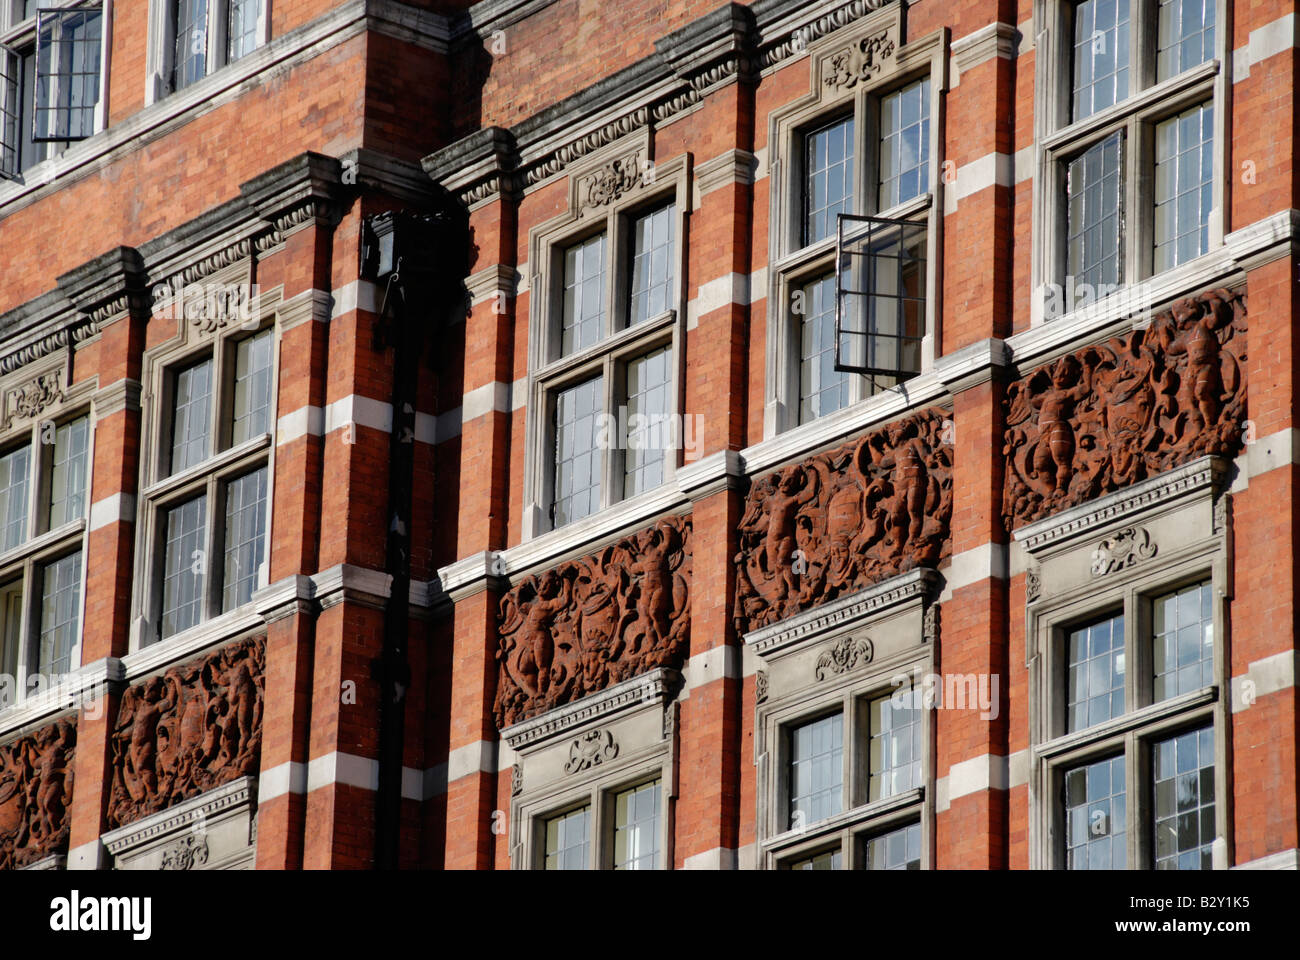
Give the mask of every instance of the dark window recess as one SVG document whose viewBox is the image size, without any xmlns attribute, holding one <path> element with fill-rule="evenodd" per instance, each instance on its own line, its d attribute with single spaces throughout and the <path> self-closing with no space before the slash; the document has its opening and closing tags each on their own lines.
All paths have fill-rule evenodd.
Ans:
<svg viewBox="0 0 1300 960">
<path fill-rule="evenodd" d="M 32 142 L 84 140 L 95 133 L 95 116 L 100 94 L 102 10 L 98 7 L 37 11 L 35 98 Z"/>
<path fill-rule="evenodd" d="M 920 373 L 921 347 L 926 325 L 926 266 L 927 220 L 876 217 L 840 214 L 837 239 L 835 338 L 835 370 L 891 378 L 898 382 Z"/>
</svg>

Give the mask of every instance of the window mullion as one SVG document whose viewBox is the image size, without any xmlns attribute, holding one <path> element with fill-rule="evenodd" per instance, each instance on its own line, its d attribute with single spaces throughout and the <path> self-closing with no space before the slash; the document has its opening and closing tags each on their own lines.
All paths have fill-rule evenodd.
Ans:
<svg viewBox="0 0 1300 960">
<path fill-rule="evenodd" d="M 217 574 L 222 544 L 217 525 L 222 512 L 219 505 L 219 501 L 223 486 L 218 476 L 209 476 L 205 484 L 205 517 L 206 529 L 202 548 L 205 552 L 205 573 L 203 587 L 203 613 L 200 622 L 220 614 L 220 578 Z"/>
<path fill-rule="evenodd" d="M 615 496 L 615 483 L 618 478 L 618 462 L 620 458 L 617 409 L 618 395 L 616 380 L 619 370 L 619 365 L 611 354 L 607 354 L 603 359 L 601 364 L 603 412 L 606 426 L 614 424 L 614 432 L 612 436 L 598 432 L 597 438 L 604 436 L 608 442 L 605 449 L 601 451 L 603 487 L 601 498 L 602 507 L 609 507 L 622 497 Z"/>
<path fill-rule="evenodd" d="M 45 446 L 42 442 L 42 420 L 33 423 L 31 431 L 31 440 L 28 469 L 28 485 L 26 509 L 26 529 L 23 542 L 27 542 L 39 535 L 40 511 L 39 505 L 42 499 L 42 484 L 44 473 L 43 469 Z"/>
</svg>

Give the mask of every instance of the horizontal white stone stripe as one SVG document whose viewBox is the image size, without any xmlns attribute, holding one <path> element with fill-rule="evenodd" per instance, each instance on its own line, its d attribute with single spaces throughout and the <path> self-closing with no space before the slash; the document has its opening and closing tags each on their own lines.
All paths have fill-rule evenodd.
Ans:
<svg viewBox="0 0 1300 960">
<path fill-rule="evenodd" d="M 687 857 L 683 861 L 684 868 L 690 870 L 736 870 L 738 866 L 738 855 L 736 849 L 720 847 Z"/>
<path fill-rule="evenodd" d="M 126 493 L 117 493 L 97 501 L 91 505 L 89 521 L 89 529 L 93 531 L 117 522 L 133 522 L 135 518 L 135 511 L 136 503 L 134 495 Z"/>
<path fill-rule="evenodd" d="M 942 812 L 948 810 L 952 801 L 961 797 L 990 790 L 1006 790 L 1028 783 L 1028 751 L 1021 750 L 1008 757 L 991 754 L 986 754 L 951 765 L 947 776 L 939 778 L 936 783 L 936 812 Z"/>
<path fill-rule="evenodd" d="M 307 765 L 306 793 L 336 783 L 376 791 L 379 783 L 379 763 L 375 760 L 337 751 L 310 760 Z M 402 796 L 407 799 L 424 800 L 424 772 L 403 766 L 402 771 Z"/>
<path fill-rule="evenodd" d="M 687 303 L 687 329 L 695 329 L 701 316 L 731 304 L 745 306 L 766 295 L 767 268 L 761 268 L 752 274 L 730 273 L 699 285 L 696 297 Z"/>
<path fill-rule="evenodd" d="M 1231 709 L 1234 714 L 1249 709 L 1258 698 L 1294 687 L 1296 672 L 1296 650 L 1282 652 L 1249 663 L 1246 674 L 1233 677 L 1231 681 Z"/>
<path fill-rule="evenodd" d="M 1233 51 L 1233 82 L 1237 83 L 1249 77 L 1251 67 L 1297 46 L 1296 29 L 1296 15 L 1293 11 L 1250 32 L 1247 45 Z"/>
</svg>

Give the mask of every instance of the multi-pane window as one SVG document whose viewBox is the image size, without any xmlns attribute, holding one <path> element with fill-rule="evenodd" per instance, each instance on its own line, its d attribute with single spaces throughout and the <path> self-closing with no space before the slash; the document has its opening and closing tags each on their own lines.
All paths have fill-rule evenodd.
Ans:
<svg viewBox="0 0 1300 960">
<path fill-rule="evenodd" d="M 71 142 L 93 136 L 102 126 L 101 96 L 104 62 L 104 16 L 100 3 L 49 6 L 38 11 L 35 3 L 0 2 L 0 177 L 18 179 L 25 170 L 64 151 Z"/>
<path fill-rule="evenodd" d="M 870 739 L 868 775 L 869 779 L 868 797 L 872 801 L 900 794 L 921 786 L 921 754 L 922 734 L 921 709 L 914 696 L 904 697 L 901 704 L 891 695 L 869 701 L 869 735 Z"/>
<path fill-rule="evenodd" d="M 1125 708 L 1125 681 L 1124 618 L 1121 614 L 1070 630 L 1067 644 L 1067 727 L 1070 732 L 1081 730 L 1121 715 Z"/>
<path fill-rule="evenodd" d="M 1212 585 L 1207 581 L 1157 598 L 1153 601 L 1153 700 L 1157 702 L 1207 687 L 1213 683 L 1213 654 L 1214 636 L 1212 606 Z"/>
<path fill-rule="evenodd" d="M 802 289 L 804 313 L 800 325 L 799 421 L 807 422 L 849 405 L 852 392 L 852 375 L 836 370 L 835 315 L 835 276 L 830 274 L 804 285 Z"/>
<path fill-rule="evenodd" d="M 885 210 L 919 196 L 928 190 L 929 182 L 928 163 L 930 136 L 930 81 L 926 77 L 882 98 L 880 124 L 879 196 L 878 209 Z"/>
<path fill-rule="evenodd" d="M 659 813 L 661 801 L 661 781 L 656 781 L 618 793 L 615 797 L 614 869 L 633 870 L 658 869 L 660 860 L 659 841 Z"/>
<path fill-rule="evenodd" d="M 1204 255 L 1219 241 L 1223 145 L 1216 127 L 1221 91 L 1226 89 L 1221 65 L 1211 68 L 1223 41 L 1216 37 L 1216 0 L 1049 0 L 1045 34 L 1055 36 L 1052 58 L 1069 79 L 1058 85 L 1053 78 L 1039 93 L 1050 131 L 1042 140 L 1044 199 L 1039 216 L 1047 241 L 1041 269 L 1045 316 L 1055 316 L 1066 303 L 1086 305 L 1117 291 L 1120 285 L 1138 282 Z"/>
<path fill-rule="evenodd" d="M 37 692 L 54 680 L 80 666 L 78 650 L 81 634 L 84 523 L 88 500 L 90 426 L 87 416 L 39 420 L 23 431 L 21 441 L 0 452 L 0 673 L 17 678 L 17 696 Z"/>
<path fill-rule="evenodd" d="M 1212 725 L 1158 741 L 1153 747 L 1152 770 L 1154 793 L 1155 864 L 1157 869 L 1202 870 L 1212 868 L 1212 845 L 1216 835 L 1215 806 L 1216 802 L 1214 732 Z"/>
<path fill-rule="evenodd" d="M 1155 272 L 1167 269 L 1206 253 L 1209 247 L 1209 217 L 1213 202 L 1213 106 L 1204 103 L 1156 125 L 1154 234 L 1155 244 Z"/>
<path fill-rule="evenodd" d="M 810 132 L 805 136 L 805 169 L 803 242 L 807 245 L 835 235 L 838 214 L 853 212 L 855 139 L 853 117 L 848 117 Z"/>
<path fill-rule="evenodd" d="M 790 826 L 796 829 L 810 825 L 839 813 L 842 809 L 843 759 L 843 715 L 838 713 L 794 728 L 790 734 Z"/>
<path fill-rule="evenodd" d="M 921 829 L 919 823 L 913 823 L 870 838 L 866 841 L 866 861 L 865 868 L 869 870 L 919 870 L 921 866 Z"/>
<path fill-rule="evenodd" d="M 590 842 L 590 807 L 581 808 L 549 820 L 545 822 L 545 870 L 583 870 L 589 868 Z"/>
<path fill-rule="evenodd" d="M 843 854 L 840 848 L 822 852 L 809 857 L 792 862 L 788 867 L 792 870 L 842 870 Z"/>
<path fill-rule="evenodd" d="M 249 335 L 239 331 L 210 345 L 198 359 L 191 355 L 162 372 L 160 392 L 165 402 L 159 418 L 160 441 L 153 481 L 143 493 L 153 509 L 155 585 L 146 602 L 145 616 L 156 624 L 142 642 L 171 637 L 210 618 L 246 606 L 262 580 L 267 551 L 270 472 L 268 462 L 273 415 L 273 332 L 268 329 Z"/>
<path fill-rule="evenodd" d="M 1124 756 L 1099 760 L 1074 768 L 1065 773 L 1064 800 L 1066 869 L 1124 869 L 1127 864 L 1126 768 Z"/>
<path fill-rule="evenodd" d="M 265 0 L 167 0 L 166 19 L 167 41 L 161 60 L 168 93 L 184 89 L 221 67 L 239 60 L 266 40 Z"/>
<path fill-rule="evenodd" d="M 542 469 L 536 488 L 545 527 L 558 528 L 662 485 L 676 465 L 675 453 L 680 443 L 674 325 L 678 286 L 678 205 L 674 202 L 641 203 L 627 211 L 617 210 L 604 217 L 605 230 L 552 247 L 552 299 L 542 368 L 537 375 L 545 418 L 541 433 Z"/>
</svg>

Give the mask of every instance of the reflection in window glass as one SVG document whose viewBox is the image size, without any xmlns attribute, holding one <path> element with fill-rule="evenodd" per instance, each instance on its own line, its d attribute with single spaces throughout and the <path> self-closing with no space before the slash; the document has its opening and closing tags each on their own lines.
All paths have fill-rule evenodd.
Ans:
<svg viewBox="0 0 1300 960">
<path fill-rule="evenodd" d="M 1126 98 L 1129 91 L 1129 0 L 1086 0 L 1075 6 L 1073 49 L 1073 120 L 1081 120 Z"/>
<path fill-rule="evenodd" d="M 628 321 L 631 325 L 659 316 L 670 309 L 673 284 L 673 262 L 674 204 L 669 204 L 635 219 L 632 230 L 633 242 L 632 271 L 630 287 L 631 306 Z"/>
<path fill-rule="evenodd" d="M 590 819 L 588 806 L 549 820 L 546 825 L 545 870 L 583 870 L 588 869 Z"/>
<path fill-rule="evenodd" d="M 789 870 L 837 870 L 842 869 L 842 854 L 838 848 L 790 863 Z"/>
<path fill-rule="evenodd" d="M 883 211 L 927 192 L 929 183 L 928 163 L 930 135 L 930 85 L 927 77 L 882 98 L 881 105 L 880 179 L 878 209 Z"/>
<path fill-rule="evenodd" d="M 841 812 L 843 775 L 843 716 L 839 713 L 795 728 L 790 733 L 791 752 L 790 773 L 790 828 L 808 826 Z"/>
<path fill-rule="evenodd" d="M 58 676 L 69 672 L 72 667 L 71 657 L 77 641 L 81 583 L 81 552 L 77 551 L 45 566 L 43 570 L 38 672 L 46 676 Z"/>
<path fill-rule="evenodd" d="M 1070 631 L 1067 641 L 1067 732 L 1074 732 L 1122 715 L 1125 709 L 1124 684 L 1125 667 L 1124 616 L 1120 614 Z"/>
<path fill-rule="evenodd" d="M 1067 273 L 1076 285 L 1087 284 L 1094 288 L 1118 284 L 1122 278 L 1121 234 L 1122 228 L 1122 163 L 1123 133 L 1118 132 L 1091 147 L 1069 164 L 1067 174 Z"/>
<path fill-rule="evenodd" d="M 87 468 L 88 418 L 82 417 L 56 428 L 51 477 L 51 498 L 48 525 L 51 530 L 85 515 L 85 493 Z"/>
<path fill-rule="evenodd" d="M 1154 270 L 1158 272 L 1196 258 L 1209 250 L 1209 217 L 1213 202 L 1213 108 L 1209 103 L 1193 108 L 1156 126 L 1155 207 L 1155 253 Z"/>
<path fill-rule="evenodd" d="M 223 611 L 228 611 L 249 602 L 258 582 L 259 567 L 262 561 L 265 535 L 267 487 L 267 467 L 262 468 L 228 483 L 226 495 L 224 576 L 223 585 Z"/>
<path fill-rule="evenodd" d="M 1126 781 L 1124 756 L 1118 756 L 1075 768 L 1065 773 L 1065 811 L 1066 867 L 1073 870 L 1126 868 Z"/>
<path fill-rule="evenodd" d="M 807 134 L 805 141 L 805 168 L 803 244 L 807 245 L 837 234 L 838 213 L 852 213 L 854 165 L 854 120 L 849 117 Z"/>
<path fill-rule="evenodd" d="M 659 827 L 660 781 L 656 781 L 619 793 L 615 799 L 615 840 L 614 869 L 657 869 L 659 865 Z"/>
<path fill-rule="evenodd" d="M 270 432 L 272 331 L 268 330 L 238 342 L 235 349 L 235 369 L 232 434 L 231 443 L 235 445 Z"/>
<path fill-rule="evenodd" d="M 175 393 L 173 406 L 171 472 L 177 473 L 204 460 L 208 454 L 212 381 L 212 361 L 208 359 L 178 372 L 175 378 Z"/>
<path fill-rule="evenodd" d="M 1211 585 L 1209 581 L 1157 598 L 1153 605 L 1153 701 L 1157 702 L 1207 687 L 1213 684 L 1213 625 Z"/>
<path fill-rule="evenodd" d="M 1207 870 L 1212 868 L 1212 846 L 1215 836 L 1214 733 L 1212 726 L 1179 735 L 1155 744 L 1152 764 L 1155 790 L 1155 860 L 1157 869 Z"/>
<path fill-rule="evenodd" d="M 30 447 L 24 446 L 0 458 L 0 552 L 19 546 L 24 540 L 26 533 L 28 479 L 30 467 Z"/>
<path fill-rule="evenodd" d="M 626 369 L 627 404 L 626 409 L 628 428 L 624 460 L 624 497 L 630 497 L 654 488 L 663 482 L 666 453 L 674 440 L 669 419 L 671 408 L 672 351 L 670 345 L 628 362 Z"/>
<path fill-rule="evenodd" d="M 564 251 L 564 283 L 561 328 L 561 355 L 565 356 L 595 344 L 603 335 L 604 313 L 605 257 L 605 235 L 601 233 Z"/>
<path fill-rule="evenodd" d="M 557 527 L 589 515 L 600 508 L 602 455 L 597 443 L 600 435 L 602 405 L 602 378 L 598 376 L 558 392 L 555 401 L 555 457 L 553 523 Z"/>
<path fill-rule="evenodd" d="M 905 792 L 921 786 L 921 706 L 915 691 L 910 688 L 901 692 L 902 706 L 894 702 L 893 695 L 878 698 L 870 703 L 870 728 L 869 799 L 873 801 Z"/>
<path fill-rule="evenodd" d="M 870 839 L 867 844 L 867 855 L 866 870 L 919 870 L 921 863 L 921 828 L 919 823 L 914 823 Z"/>
<path fill-rule="evenodd" d="M 204 573 L 207 561 L 203 554 L 206 522 L 206 495 L 201 495 L 167 512 L 165 532 L 163 596 L 161 623 L 161 636 L 165 638 L 197 624 L 202 618 Z"/>
<path fill-rule="evenodd" d="M 1162 81 L 1214 58 L 1215 0 L 1161 0 L 1159 13 L 1157 81 Z"/>
</svg>

